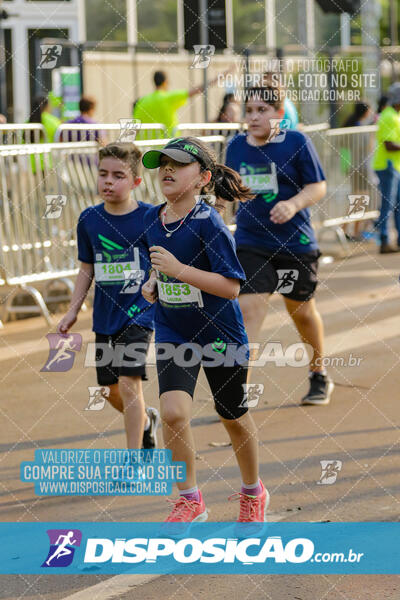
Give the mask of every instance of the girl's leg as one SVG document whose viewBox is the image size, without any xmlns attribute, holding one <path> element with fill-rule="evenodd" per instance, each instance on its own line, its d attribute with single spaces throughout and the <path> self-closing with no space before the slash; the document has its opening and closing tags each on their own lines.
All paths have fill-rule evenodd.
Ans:
<svg viewBox="0 0 400 600">
<path fill-rule="evenodd" d="M 219 416 L 231 440 L 233 449 L 239 466 L 243 483 L 251 485 L 258 481 L 259 477 L 258 432 L 254 421 L 249 411 L 237 419 L 225 419 Z"/>
<path fill-rule="evenodd" d="M 172 461 L 184 461 L 186 464 L 186 472 L 187 476 L 185 482 L 177 482 L 178 489 L 182 490 L 192 488 L 196 486 L 195 460 L 195 448 L 193 434 L 190 426 L 190 422 L 192 407 L 192 398 L 189 393 L 180 390 L 162 393 L 160 397 L 162 428 L 165 448 L 172 450 Z"/>
<path fill-rule="evenodd" d="M 310 361 L 310 371 L 314 371 L 319 372 L 323 370 L 321 363 L 323 352 L 324 331 L 322 319 L 317 309 L 315 299 L 303 302 L 290 299 L 284 297 L 285 304 L 288 311 L 293 320 L 296 327 L 303 342 L 311 345 L 313 350 L 313 356 Z"/>
<path fill-rule="evenodd" d="M 142 446 L 143 435 L 145 424 L 147 419 L 145 411 L 145 406 L 142 388 L 142 381 L 141 376 L 131 376 L 121 375 L 119 379 L 119 392 L 123 403 L 125 427 L 127 440 L 127 445 L 128 449 L 140 449 Z"/>
</svg>

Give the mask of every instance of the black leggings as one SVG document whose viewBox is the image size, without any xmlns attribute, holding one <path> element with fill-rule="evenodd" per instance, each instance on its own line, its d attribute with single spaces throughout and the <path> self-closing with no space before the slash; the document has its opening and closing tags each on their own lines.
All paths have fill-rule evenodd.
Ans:
<svg viewBox="0 0 400 600">
<path fill-rule="evenodd" d="M 203 367 L 214 399 L 216 412 L 223 418 L 229 420 L 237 419 L 248 411 L 247 405 L 243 407 L 245 395 L 248 367 L 241 365 L 227 367 L 225 366 Z M 173 358 L 157 359 L 157 368 L 160 394 L 171 391 L 185 391 L 193 398 L 195 388 L 201 364 L 200 360 L 193 366 L 177 366 Z"/>
</svg>

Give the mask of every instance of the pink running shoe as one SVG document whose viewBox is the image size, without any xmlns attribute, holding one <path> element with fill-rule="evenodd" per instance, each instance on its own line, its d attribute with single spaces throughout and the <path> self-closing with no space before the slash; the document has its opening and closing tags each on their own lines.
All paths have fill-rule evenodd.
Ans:
<svg viewBox="0 0 400 600">
<path fill-rule="evenodd" d="M 164 521 L 165 525 L 163 525 L 162 530 L 164 534 L 172 535 L 182 535 L 187 533 L 191 523 L 196 522 L 202 522 L 208 520 L 208 513 L 201 492 L 199 492 L 200 496 L 200 502 L 188 500 L 184 495 L 175 500 L 166 499 L 173 505 L 172 511 Z"/>
<path fill-rule="evenodd" d="M 248 495 L 241 492 L 236 493 L 230 496 L 228 500 L 240 499 L 240 513 L 236 524 L 246 524 L 246 525 L 237 525 L 237 534 L 243 537 L 253 534 L 260 534 L 264 528 L 264 525 L 260 526 L 260 523 L 266 523 L 266 512 L 271 497 L 261 481 L 262 489 L 262 493 L 256 496 Z"/>
</svg>

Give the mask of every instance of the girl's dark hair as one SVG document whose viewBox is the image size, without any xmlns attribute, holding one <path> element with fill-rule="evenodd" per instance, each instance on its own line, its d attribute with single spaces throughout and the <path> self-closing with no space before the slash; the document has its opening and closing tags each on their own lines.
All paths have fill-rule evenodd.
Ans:
<svg viewBox="0 0 400 600">
<path fill-rule="evenodd" d="M 201 189 L 201 194 L 213 194 L 226 200 L 231 201 L 239 200 L 244 201 L 254 198 L 254 195 L 248 187 L 244 185 L 239 174 L 232 169 L 222 164 L 217 163 L 216 155 L 206 144 L 197 138 L 193 137 L 185 137 L 185 142 L 199 145 L 207 157 L 210 167 L 207 169 L 200 164 L 200 170 L 211 170 L 212 176 L 210 181 L 206 186 Z"/>
<path fill-rule="evenodd" d="M 99 150 L 99 160 L 109 157 L 116 158 L 120 160 L 128 165 L 134 177 L 139 176 L 141 172 L 141 160 L 142 154 L 138 147 L 134 144 L 129 142 L 115 142 L 107 145 Z"/>
<path fill-rule="evenodd" d="M 367 112 L 370 108 L 370 105 L 366 102 L 357 102 L 354 107 L 353 113 L 347 118 L 344 124 L 344 127 L 350 127 L 355 126 L 358 122 Z"/>
<path fill-rule="evenodd" d="M 223 100 L 222 106 L 220 107 L 217 118 L 216 117 L 216 122 L 221 122 L 221 120 L 229 103 L 233 101 L 235 97 L 233 93 L 228 93 L 224 95 Z"/>
<path fill-rule="evenodd" d="M 238 200 L 242 202 L 253 199 L 255 196 L 251 191 L 243 182 L 239 174 L 231 168 L 221 164 L 217 164 L 216 167 L 214 181 L 214 192 L 215 196 L 231 202 Z"/>
</svg>

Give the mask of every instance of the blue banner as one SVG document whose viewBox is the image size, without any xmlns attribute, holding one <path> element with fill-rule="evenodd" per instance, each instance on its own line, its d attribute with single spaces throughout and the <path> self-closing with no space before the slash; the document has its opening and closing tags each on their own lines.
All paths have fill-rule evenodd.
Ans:
<svg viewBox="0 0 400 600">
<path fill-rule="evenodd" d="M 191 524 L 83 522 L 69 523 L 4 523 L 0 524 L 1 545 L 0 554 L 0 574 L 47 574 L 88 573 L 111 574 L 126 573 L 135 574 L 314 574 L 400 574 L 400 523 L 266 523 L 252 524 L 222 523 L 195 523 Z"/>
</svg>

